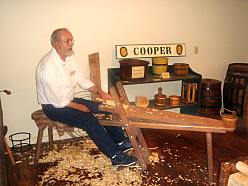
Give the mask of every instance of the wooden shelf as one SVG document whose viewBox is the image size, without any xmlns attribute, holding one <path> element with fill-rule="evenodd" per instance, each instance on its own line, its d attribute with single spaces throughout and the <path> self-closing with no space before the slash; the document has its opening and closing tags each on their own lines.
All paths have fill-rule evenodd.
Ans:
<svg viewBox="0 0 248 186">
<path fill-rule="evenodd" d="M 173 67 L 172 65 L 168 65 L 168 71 L 170 74 L 170 78 L 166 79 L 162 79 L 158 76 L 153 74 L 152 71 L 152 66 L 148 66 L 148 72 L 146 75 L 146 79 L 142 80 L 134 81 L 123 81 L 123 84 L 126 85 L 144 84 L 151 83 L 160 83 L 172 81 L 182 81 L 183 84 L 184 82 L 191 83 L 196 83 L 197 85 L 196 98 L 196 103 L 187 104 L 185 103 L 181 100 L 179 105 L 177 106 L 172 106 L 169 104 L 169 100 L 167 100 L 167 103 L 165 108 L 163 109 L 180 108 L 181 113 L 196 115 L 198 115 L 200 106 L 199 103 L 200 98 L 201 82 L 202 76 L 199 74 L 195 72 L 190 68 L 189 67 L 189 72 L 187 76 L 175 76 L 173 72 Z M 108 84 L 109 88 L 113 85 L 115 85 L 117 81 L 121 80 L 120 77 L 120 69 L 118 68 L 109 68 L 108 71 Z M 156 108 L 153 102 L 151 99 L 149 107 L 154 108 Z"/>
</svg>

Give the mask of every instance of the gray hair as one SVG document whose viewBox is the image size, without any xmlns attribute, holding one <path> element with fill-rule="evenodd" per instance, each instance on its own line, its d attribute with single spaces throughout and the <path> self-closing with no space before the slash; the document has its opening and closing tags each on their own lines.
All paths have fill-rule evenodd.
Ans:
<svg viewBox="0 0 248 186">
<path fill-rule="evenodd" d="M 68 31 L 68 32 L 70 31 L 66 28 L 59 28 L 55 30 L 54 30 L 52 34 L 51 33 L 50 41 L 52 45 L 56 40 L 57 40 L 58 36 L 61 31 Z"/>
</svg>

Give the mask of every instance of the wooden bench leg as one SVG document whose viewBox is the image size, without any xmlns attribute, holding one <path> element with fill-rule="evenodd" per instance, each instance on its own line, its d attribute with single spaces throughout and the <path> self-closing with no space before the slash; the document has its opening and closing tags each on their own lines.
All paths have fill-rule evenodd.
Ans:
<svg viewBox="0 0 248 186">
<path fill-rule="evenodd" d="M 36 152 L 35 156 L 34 163 L 35 164 L 37 165 L 39 161 L 40 154 L 42 142 L 43 134 L 45 128 L 43 129 L 39 129 L 38 134 L 36 148 Z"/>
<path fill-rule="evenodd" d="M 48 127 L 48 132 L 49 146 L 49 150 L 52 150 L 53 148 L 53 130 L 51 126 Z"/>
<path fill-rule="evenodd" d="M 136 137 L 139 145 L 140 147 L 140 149 L 142 152 L 143 157 L 145 162 L 148 163 L 149 161 L 149 154 L 148 150 L 147 145 L 142 132 L 140 128 L 133 128 L 133 129 L 135 132 Z"/>
<path fill-rule="evenodd" d="M 209 181 L 210 185 L 214 184 L 213 175 L 213 159 L 212 144 L 212 133 L 206 133 L 206 139 L 207 149 L 208 165 L 208 171 Z"/>
<path fill-rule="evenodd" d="M 146 162 L 146 157 L 145 159 L 143 155 L 138 141 L 137 140 L 137 135 L 134 128 L 130 127 L 131 126 L 126 126 L 125 128 L 128 136 L 132 145 L 134 149 L 135 156 L 137 157 L 142 168 L 144 171 L 147 167 Z"/>
</svg>

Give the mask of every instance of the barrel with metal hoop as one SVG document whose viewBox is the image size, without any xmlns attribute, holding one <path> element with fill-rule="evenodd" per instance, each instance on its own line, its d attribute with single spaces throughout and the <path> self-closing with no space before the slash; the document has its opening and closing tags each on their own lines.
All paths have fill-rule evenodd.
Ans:
<svg viewBox="0 0 248 186">
<path fill-rule="evenodd" d="M 243 112 L 244 103 L 246 87 L 248 86 L 248 64 L 246 63 L 231 63 L 233 64 L 229 64 L 225 79 L 223 91 L 223 99 L 224 107 L 230 110 L 235 110 L 238 116 L 242 116 Z"/>
<path fill-rule="evenodd" d="M 221 89 L 221 81 L 214 79 L 203 78 L 201 84 L 201 89 L 200 108 L 200 114 L 205 115 L 212 115 L 219 114 L 222 104 Z"/>
</svg>

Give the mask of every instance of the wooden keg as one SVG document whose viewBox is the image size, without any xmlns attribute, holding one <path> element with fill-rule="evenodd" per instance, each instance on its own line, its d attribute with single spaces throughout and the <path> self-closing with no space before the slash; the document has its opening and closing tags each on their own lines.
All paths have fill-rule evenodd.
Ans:
<svg viewBox="0 0 248 186">
<path fill-rule="evenodd" d="M 164 57 L 154 57 L 156 58 L 152 58 L 152 66 L 153 74 L 160 75 L 164 72 L 167 72 L 168 62 L 168 58 Z"/>
<path fill-rule="evenodd" d="M 223 99 L 224 107 L 230 110 L 232 110 L 236 111 L 237 115 L 240 116 L 243 114 L 244 103 L 245 97 L 245 93 L 248 83 L 248 64 L 246 63 L 231 63 L 233 64 L 229 64 L 225 79 L 223 91 Z"/>
<path fill-rule="evenodd" d="M 221 81 L 215 79 L 211 79 L 204 78 L 201 82 L 201 87 L 200 106 L 200 114 L 205 115 L 212 115 L 219 114 L 222 105 L 221 88 Z"/>
</svg>

